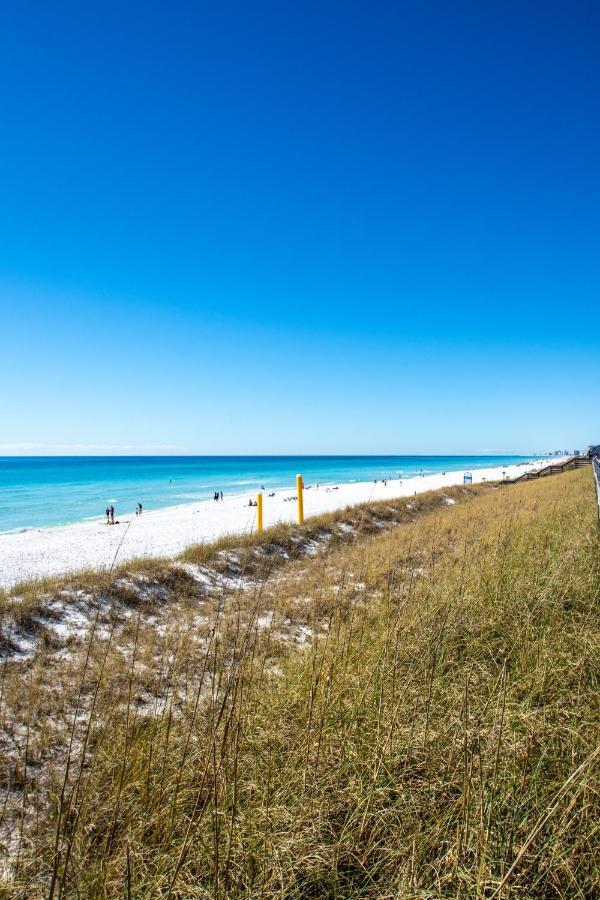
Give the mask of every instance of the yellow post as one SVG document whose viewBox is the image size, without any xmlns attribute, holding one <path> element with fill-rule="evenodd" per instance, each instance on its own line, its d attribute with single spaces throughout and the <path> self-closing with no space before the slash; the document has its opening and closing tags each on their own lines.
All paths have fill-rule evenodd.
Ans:
<svg viewBox="0 0 600 900">
<path fill-rule="evenodd" d="M 303 504 L 303 484 L 302 475 L 298 474 L 296 480 L 297 491 L 298 505 L 298 518 L 299 524 L 303 524 L 304 519 Z"/>
<path fill-rule="evenodd" d="M 263 530 L 263 497 L 262 493 L 257 493 L 257 530 L 262 533 Z"/>
</svg>

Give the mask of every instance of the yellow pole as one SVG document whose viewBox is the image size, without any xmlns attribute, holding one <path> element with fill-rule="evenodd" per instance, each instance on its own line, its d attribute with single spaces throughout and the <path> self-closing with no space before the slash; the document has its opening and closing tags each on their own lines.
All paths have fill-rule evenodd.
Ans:
<svg viewBox="0 0 600 900">
<path fill-rule="evenodd" d="M 298 518 L 299 524 L 303 524 L 304 519 L 303 504 L 303 484 L 302 475 L 298 474 L 296 480 L 298 503 Z"/>
<path fill-rule="evenodd" d="M 263 497 L 262 493 L 257 493 L 257 530 L 262 533 L 263 530 Z"/>
</svg>

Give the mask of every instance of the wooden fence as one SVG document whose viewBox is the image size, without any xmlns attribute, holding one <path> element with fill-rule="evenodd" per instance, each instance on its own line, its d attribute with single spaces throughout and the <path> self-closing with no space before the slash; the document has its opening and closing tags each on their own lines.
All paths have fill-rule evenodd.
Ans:
<svg viewBox="0 0 600 900">
<path fill-rule="evenodd" d="M 504 484 L 512 484 L 522 481 L 530 480 L 557 474 L 581 467 L 591 465 L 592 459 L 586 456 L 574 456 L 561 463 L 551 464 L 541 469 L 525 473 L 517 478 L 504 480 Z"/>
</svg>

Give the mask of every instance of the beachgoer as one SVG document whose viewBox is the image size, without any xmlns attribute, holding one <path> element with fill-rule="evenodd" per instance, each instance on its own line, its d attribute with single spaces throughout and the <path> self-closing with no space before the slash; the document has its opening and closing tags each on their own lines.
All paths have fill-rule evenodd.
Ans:
<svg viewBox="0 0 600 900">
<path fill-rule="evenodd" d="M 224 492 L 220 491 L 220 500 L 223 501 L 223 493 Z"/>
<path fill-rule="evenodd" d="M 141 502 L 138 504 L 139 512 L 140 517 L 142 514 L 142 504 Z"/>
<path fill-rule="evenodd" d="M 110 520 L 110 509 L 111 508 L 107 507 L 105 512 L 106 518 L 106 524 L 109 524 Z"/>
<path fill-rule="evenodd" d="M 111 524 L 115 525 L 114 518 L 114 507 L 112 504 L 110 507 L 110 514 Z"/>
</svg>

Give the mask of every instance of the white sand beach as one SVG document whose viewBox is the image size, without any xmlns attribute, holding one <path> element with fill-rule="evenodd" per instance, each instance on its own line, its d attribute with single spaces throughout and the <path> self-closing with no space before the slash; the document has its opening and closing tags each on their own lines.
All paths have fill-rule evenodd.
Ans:
<svg viewBox="0 0 600 900">
<path fill-rule="evenodd" d="M 228 534 L 246 533 L 256 528 L 256 508 L 248 506 L 248 500 L 256 494 L 229 495 L 219 502 L 211 500 L 176 506 L 155 511 L 146 511 L 138 518 L 133 511 L 117 511 L 118 524 L 107 526 L 103 518 L 59 527 L 34 529 L 18 533 L 0 534 L 0 587 L 8 588 L 20 581 L 57 575 L 89 568 L 102 569 L 109 568 L 115 558 L 120 562 L 143 556 L 175 556 L 192 544 L 213 540 Z M 350 505 L 396 498 L 463 483 L 464 472 L 460 471 L 406 479 L 333 485 L 312 486 L 304 491 L 304 517 L 342 509 Z M 296 521 L 295 487 L 276 490 L 273 498 L 264 493 L 264 526 Z M 540 460 L 532 463 L 472 470 L 473 483 L 516 477 L 526 471 L 548 465 L 551 460 Z"/>
</svg>

